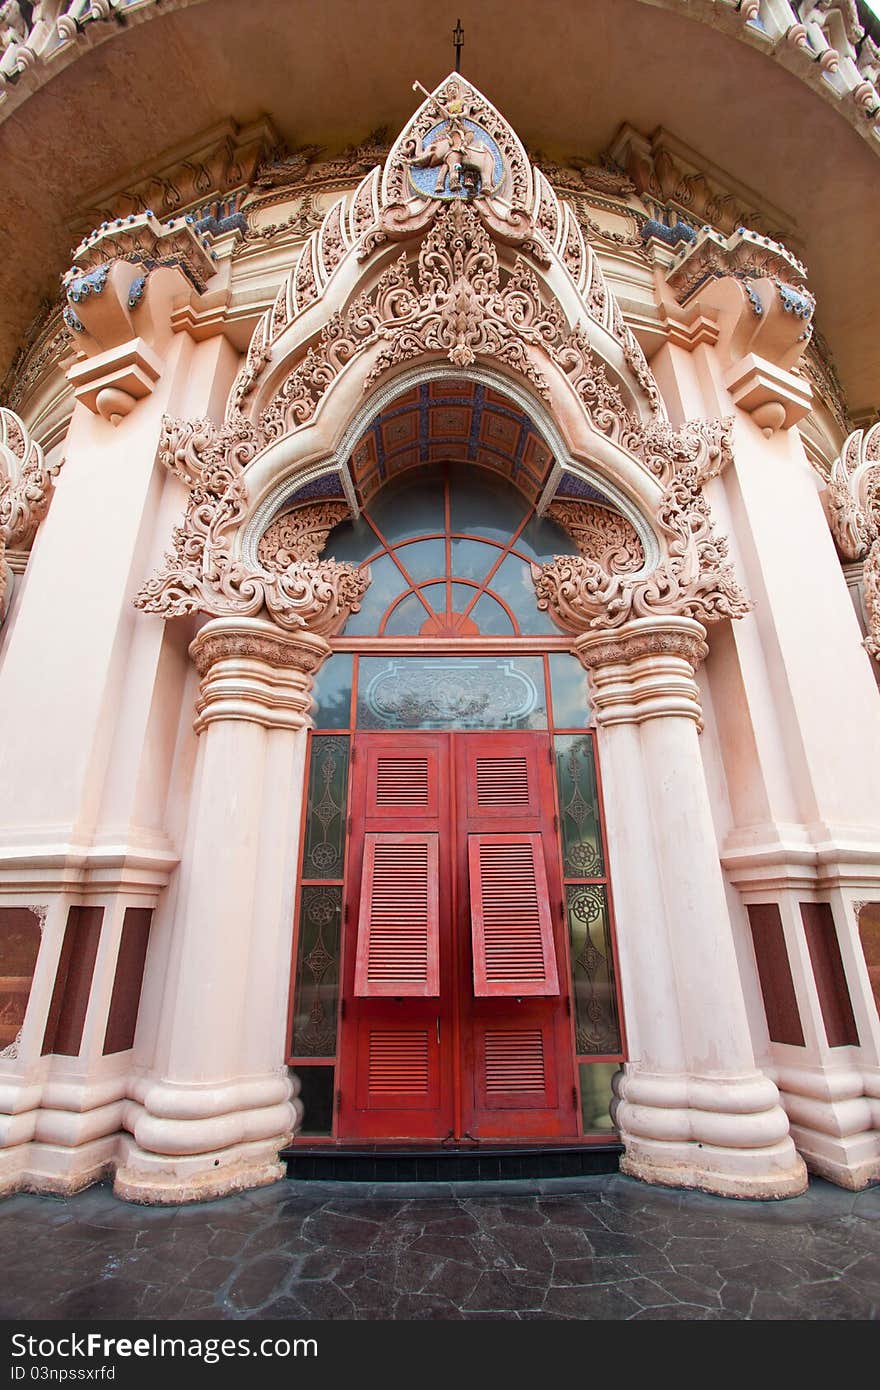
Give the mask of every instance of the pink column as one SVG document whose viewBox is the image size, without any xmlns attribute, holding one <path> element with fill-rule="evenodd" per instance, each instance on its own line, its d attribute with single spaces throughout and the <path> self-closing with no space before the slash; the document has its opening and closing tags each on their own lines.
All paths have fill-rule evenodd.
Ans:
<svg viewBox="0 0 880 1390">
<path fill-rule="evenodd" d="M 701 711 L 694 670 L 706 652 L 704 627 L 688 617 L 634 619 L 613 632 L 593 632 L 576 639 L 575 649 L 589 672 L 604 772 L 610 855 L 617 904 L 623 990 L 631 1032 L 631 1056 L 616 1084 L 615 1119 L 626 1147 L 622 1170 L 646 1180 L 746 1197 L 775 1198 L 802 1192 L 806 1179 L 803 1162 L 796 1154 L 775 1084 L 756 1068 L 698 738 Z"/>
<path fill-rule="evenodd" d="M 162 925 L 172 940 L 152 1061 L 132 1089 L 123 1124 L 132 1137 L 124 1141 L 115 1187 L 120 1197 L 155 1202 L 200 1199 L 269 1182 L 283 1175 L 277 1152 L 291 1137 L 300 1115 L 294 1087 L 284 1064 L 286 1007 L 305 754 L 313 675 L 331 649 L 324 639 L 305 630 L 290 633 L 262 619 L 219 618 L 206 623 L 189 649 L 202 678 L 195 727 L 200 736 L 191 809 L 176 895 L 166 903 Z"/>
</svg>

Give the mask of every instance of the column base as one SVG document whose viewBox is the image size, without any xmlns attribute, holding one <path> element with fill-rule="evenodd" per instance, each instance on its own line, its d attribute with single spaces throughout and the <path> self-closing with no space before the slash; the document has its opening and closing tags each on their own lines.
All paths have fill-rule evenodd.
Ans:
<svg viewBox="0 0 880 1390">
<path fill-rule="evenodd" d="M 875 1079 L 853 1069 L 796 1068 L 788 1066 L 776 1073 L 782 1103 L 789 1117 L 792 1139 L 811 1172 L 847 1189 L 855 1191 L 880 1181 L 880 1105 L 877 1098 L 867 1092 L 877 1088 Z"/>
<path fill-rule="evenodd" d="M 865 1136 L 870 1143 L 871 1153 L 861 1157 L 852 1145 L 792 1125 L 791 1130 L 793 1140 L 810 1173 L 851 1191 L 859 1191 L 876 1184 L 880 1183 L 880 1154 L 878 1150 L 877 1136 Z"/>
<path fill-rule="evenodd" d="M 614 1078 L 612 1114 L 625 1148 L 620 1171 L 647 1182 L 702 1190 L 724 1196 L 769 1201 L 798 1195 L 807 1189 L 807 1170 L 789 1134 L 789 1124 L 774 1083 L 761 1073 L 724 1077 L 648 1073 L 628 1067 Z"/>
<path fill-rule="evenodd" d="M 807 1169 L 790 1144 L 777 1146 L 776 1150 L 760 1150 L 760 1166 L 769 1171 L 751 1171 L 753 1164 L 743 1165 L 746 1171 L 736 1172 L 743 1159 L 742 1151 L 718 1149 L 699 1145 L 650 1145 L 622 1135 L 626 1150 L 620 1161 L 620 1172 L 650 1184 L 698 1190 L 725 1197 L 752 1200 L 778 1200 L 801 1195 L 808 1188 Z"/>
<path fill-rule="evenodd" d="M 114 1169 L 119 1136 L 115 1134 L 74 1148 L 46 1143 L 33 1143 L 3 1152 L 0 1156 L 0 1197 L 22 1192 L 64 1197 L 71 1196 L 111 1175 Z"/>
<path fill-rule="evenodd" d="M 292 1140 L 292 1132 L 286 1132 L 267 1140 L 235 1145 L 226 1149 L 196 1155 L 170 1157 L 144 1151 L 128 1138 L 123 1139 L 113 1189 L 116 1196 L 126 1201 L 157 1205 L 173 1205 L 212 1200 L 276 1182 L 286 1177 L 286 1168 L 278 1153 Z"/>
</svg>

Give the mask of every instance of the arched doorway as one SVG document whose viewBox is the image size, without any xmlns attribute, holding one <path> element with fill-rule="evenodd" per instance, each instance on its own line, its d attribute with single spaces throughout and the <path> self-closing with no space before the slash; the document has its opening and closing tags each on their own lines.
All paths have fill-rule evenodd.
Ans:
<svg viewBox="0 0 880 1390">
<path fill-rule="evenodd" d="M 399 398 L 372 422 L 352 452 L 352 474 L 362 512 L 330 532 L 326 552 L 370 572 L 369 589 L 315 681 L 291 996 L 288 1060 L 302 1081 L 303 1142 L 552 1142 L 608 1139 L 611 1078 L 625 1054 L 601 796 L 585 673 L 537 600 L 529 566 L 577 550 L 569 534 L 535 509 L 554 460 L 527 417 L 500 394 L 465 381 L 422 384 Z"/>
</svg>

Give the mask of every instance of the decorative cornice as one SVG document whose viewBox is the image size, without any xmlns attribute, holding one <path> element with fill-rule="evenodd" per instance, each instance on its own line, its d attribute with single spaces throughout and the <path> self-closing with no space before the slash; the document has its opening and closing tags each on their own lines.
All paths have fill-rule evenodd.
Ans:
<svg viewBox="0 0 880 1390">
<path fill-rule="evenodd" d="M 61 467 L 61 462 L 47 468 L 41 447 L 31 437 L 27 427 L 18 415 L 6 408 L 0 406 L 0 624 L 7 610 L 13 574 L 4 557 L 7 549 L 22 549 L 29 545 L 39 524 L 48 510 L 55 478 Z"/>
<path fill-rule="evenodd" d="M 136 607 L 169 618 L 198 613 L 220 616 L 253 617 L 265 610 L 278 627 L 293 631 L 305 629 L 325 637 L 340 630 L 350 613 L 358 609 L 370 575 L 330 559 L 293 561 L 281 571 L 249 567 L 233 554 L 233 540 L 246 512 L 245 464 L 257 453 L 258 438 L 255 426 L 241 415 L 218 427 L 206 419 L 190 422 L 164 418 L 158 456 L 160 463 L 181 480 L 191 493 L 183 524 L 173 531 L 174 551 L 166 556 L 166 567 L 142 587 L 135 600 Z"/>
<path fill-rule="evenodd" d="M 708 225 L 703 225 L 693 240 L 677 253 L 665 277 L 681 304 L 686 304 L 710 279 L 734 276 L 746 282 L 759 279 L 771 279 L 777 287 L 783 307 L 808 322 L 816 302 L 805 287 L 807 273 L 804 266 L 783 244 L 741 225 L 726 237 Z M 759 302 L 753 308 L 758 317 L 765 311 Z"/>
<path fill-rule="evenodd" d="M 654 215 L 641 234 L 648 240 L 653 237 L 668 249 L 679 241 L 694 242 L 696 230 L 709 224 L 726 236 L 742 225 L 756 228 L 758 232 L 779 239 L 792 234 L 793 226 L 779 209 L 769 206 L 759 194 L 716 170 L 707 169 L 703 156 L 661 127 L 648 136 L 625 122 L 616 135 L 605 157 L 625 169 L 641 199 Z"/>
<path fill-rule="evenodd" d="M 260 162 L 278 142 L 278 135 L 265 117 L 243 128 L 231 119 L 191 137 L 185 146 L 153 165 L 135 182 L 121 189 L 118 184 L 89 191 L 80 202 L 77 217 L 77 230 L 104 224 L 108 226 L 153 209 L 160 220 L 191 213 L 196 230 L 220 230 L 225 219 L 240 215 L 236 210 L 253 180 Z"/>
<path fill-rule="evenodd" d="M 762 53 L 796 76 L 825 99 L 837 105 L 841 115 L 880 152 L 880 98 L 876 89 L 880 75 L 876 44 L 870 39 L 859 40 L 861 29 L 852 0 L 804 0 L 804 4 L 783 0 L 722 0 L 697 6 L 693 0 L 662 0 L 665 6 L 691 20 L 706 24 Z M 0 121 L 13 112 L 19 105 L 65 67 L 79 59 L 86 59 L 94 47 L 131 31 L 125 24 L 127 9 L 140 24 L 190 4 L 193 0 L 72 0 L 63 13 L 51 15 L 51 7 L 36 5 L 28 19 L 15 0 L 8 0 L 0 33 Z"/>
<path fill-rule="evenodd" d="M 215 271 L 216 254 L 212 250 L 208 234 L 197 231 L 197 218 L 191 213 L 160 221 L 150 208 L 142 212 L 103 222 L 84 237 L 72 254 L 72 267 L 62 279 L 68 301 L 76 305 L 91 292 L 100 294 L 109 263 L 125 260 L 150 271 L 160 266 L 177 266 L 199 294 Z"/>
</svg>

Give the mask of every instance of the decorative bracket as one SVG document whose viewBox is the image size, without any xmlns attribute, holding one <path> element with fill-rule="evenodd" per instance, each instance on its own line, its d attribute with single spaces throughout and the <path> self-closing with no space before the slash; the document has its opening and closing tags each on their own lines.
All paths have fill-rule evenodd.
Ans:
<svg viewBox="0 0 880 1390">
<path fill-rule="evenodd" d="M 215 269 L 207 235 L 197 233 L 192 217 L 177 218 L 163 224 L 150 211 L 100 225 L 74 251 L 74 264 L 63 278 L 66 301 L 63 318 L 83 355 L 67 373 L 77 399 L 115 425 L 133 409 L 138 400 L 151 393 L 162 372 L 162 357 L 157 348 L 165 336 L 174 297 L 190 287 L 201 293 Z M 146 295 L 151 276 L 156 276 L 162 287 Z"/>
</svg>

